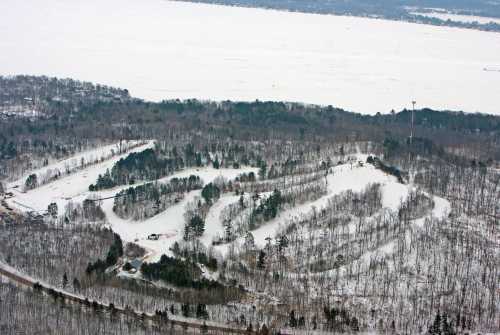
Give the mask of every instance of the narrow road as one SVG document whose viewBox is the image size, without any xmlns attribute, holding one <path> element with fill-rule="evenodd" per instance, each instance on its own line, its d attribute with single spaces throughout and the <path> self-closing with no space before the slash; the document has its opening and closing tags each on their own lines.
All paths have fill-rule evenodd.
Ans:
<svg viewBox="0 0 500 335">
<path fill-rule="evenodd" d="M 47 285 L 39 283 L 28 276 L 24 276 L 10 267 L 0 262 L 0 275 L 6 277 L 11 281 L 20 285 L 29 287 L 41 291 L 50 295 L 56 295 L 70 302 L 77 303 L 98 310 L 107 310 L 119 314 L 136 317 L 141 320 L 146 321 L 152 321 L 160 324 L 162 322 L 166 330 L 170 326 L 175 329 L 182 330 L 190 330 L 194 333 L 225 334 L 244 334 L 248 335 L 255 334 L 247 331 L 244 329 L 210 325 L 205 325 L 202 323 L 191 322 L 168 319 L 162 319 L 161 316 L 144 313 L 137 311 L 124 309 L 108 305 L 98 301 L 90 301 L 83 297 L 74 294 L 67 291 L 51 287 Z"/>
</svg>

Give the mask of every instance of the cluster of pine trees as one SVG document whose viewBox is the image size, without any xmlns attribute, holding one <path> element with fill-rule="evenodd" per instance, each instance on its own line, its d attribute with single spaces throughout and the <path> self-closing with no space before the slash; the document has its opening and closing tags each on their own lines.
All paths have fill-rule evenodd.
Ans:
<svg viewBox="0 0 500 335">
<path fill-rule="evenodd" d="M 215 281 L 209 280 L 201 276 L 201 272 L 196 263 L 186 260 L 162 255 L 159 261 L 155 263 L 143 263 L 141 267 L 141 272 L 146 279 L 153 280 L 161 280 L 165 282 L 179 287 L 199 289 L 215 289 L 223 287 L 219 282 Z"/>
<path fill-rule="evenodd" d="M 143 151 L 131 153 L 126 157 L 119 160 L 109 172 L 109 170 L 103 175 L 99 175 L 96 183 L 89 186 L 89 191 L 96 191 L 111 188 L 118 185 L 134 184 L 136 181 L 155 180 L 168 175 L 184 167 L 184 162 L 182 157 L 175 157 L 169 158 L 161 157 L 158 152 L 153 149 L 147 149 Z"/>
<path fill-rule="evenodd" d="M 86 269 L 86 274 L 91 275 L 94 271 L 99 274 L 103 274 L 107 268 L 112 266 L 116 264 L 119 258 L 123 256 L 123 242 L 118 234 L 114 233 L 114 240 L 108 251 L 106 258 L 104 260 L 98 259 L 94 263 L 89 263 Z"/>
</svg>

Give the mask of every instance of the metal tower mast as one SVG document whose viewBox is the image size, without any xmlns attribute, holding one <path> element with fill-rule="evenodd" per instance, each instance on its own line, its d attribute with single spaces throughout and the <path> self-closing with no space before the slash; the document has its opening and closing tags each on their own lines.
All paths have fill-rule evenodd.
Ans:
<svg viewBox="0 0 500 335">
<path fill-rule="evenodd" d="M 414 117 L 416 101 L 412 101 L 413 109 L 412 107 L 411 118 L 410 136 L 410 146 L 411 148 L 413 138 L 414 126 Z"/>
</svg>

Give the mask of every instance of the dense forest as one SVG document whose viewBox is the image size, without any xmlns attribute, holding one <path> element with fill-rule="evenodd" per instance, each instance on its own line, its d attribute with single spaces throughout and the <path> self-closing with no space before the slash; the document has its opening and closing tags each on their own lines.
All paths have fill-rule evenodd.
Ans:
<svg viewBox="0 0 500 335">
<path fill-rule="evenodd" d="M 46 94 L 37 96 L 38 104 L 46 106 L 35 119 L 18 114 L 11 116 L 0 116 L 0 176 L 18 176 L 30 170 L 90 148 L 115 140 L 145 138 L 167 139 L 172 143 L 178 142 L 176 150 L 180 151 L 186 144 L 185 137 L 191 137 L 190 145 L 202 146 L 200 154 L 209 152 L 211 143 L 221 143 L 226 138 L 233 139 L 231 154 L 236 155 L 241 147 L 238 141 L 259 140 L 284 140 L 291 137 L 310 143 L 315 142 L 321 146 L 322 142 L 332 140 L 345 142 L 350 140 L 382 142 L 387 139 L 406 147 L 409 130 L 410 110 L 405 110 L 384 115 L 363 115 L 349 112 L 330 106 L 319 106 L 277 102 L 205 102 L 194 100 L 181 101 L 177 100 L 153 103 L 131 98 L 116 100 L 93 97 L 80 103 L 81 96 L 71 98 L 74 87 L 73 81 L 41 77 L 0 77 L 1 85 L 11 89 L 3 91 L 4 99 L 0 108 L 9 108 L 11 90 L 16 96 L 33 97 L 33 87 L 46 87 Z M 500 156 L 498 145 L 499 141 L 500 117 L 488 115 L 424 109 L 416 111 L 415 141 L 420 141 L 419 150 L 436 153 L 441 150 L 456 157 L 472 157 L 480 161 L 498 160 Z M 199 163 L 198 158 L 188 154 L 184 161 L 155 161 L 154 164 L 162 164 L 162 171 L 145 173 L 164 174 L 181 166 L 194 166 Z M 116 171 L 112 178 L 120 179 L 106 182 L 125 183 L 126 171 Z M 69 100 L 54 101 L 51 97 L 64 93 Z M 29 110 L 31 105 L 21 105 L 23 110 Z M 253 157 L 241 157 L 243 163 Z M 208 141 L 204 138 L 207 133 L 211 134 Z"/>
<path fill-rule="evenodd" d="M 13 269 L 45 285 L 82 298 L 89 303 L 72 303 L 52 291 L 42 292 L 38 286 L 0 281 L 0 332 L 9 334 L 34 329 L 44 334 L 60 328 L 62 333 L 94 334 L 174 332 L 174 322 L 188 322 L 178 331 L 208 333 L 216 326 L 230 327 L 231 332 L 268 334 L 317 332 L 340 333 L 456 334 L 498 332 L 500 321 L 498 232 L 500 213 L 500 116 L 423 109 L 414 111 L 414 135 L 410 137 L 411 110 L 372 115 L 356 114 L 333 107 L 281 102 L 251 102 L 172 100 L 153 103 L 130 97 L 127 91 L 67 79 L 22 76 L 0 78 L 2 89 L 0 123 L 0 269 Z M 118 317 L 117 308 L 130 312 Z"/>
</svg>

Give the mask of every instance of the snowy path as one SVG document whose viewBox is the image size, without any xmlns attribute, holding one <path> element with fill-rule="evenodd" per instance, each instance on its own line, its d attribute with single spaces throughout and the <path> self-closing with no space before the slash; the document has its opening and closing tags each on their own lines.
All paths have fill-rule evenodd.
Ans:
<svg viewBox="0 0 500 335">
<path fill-rule="evenodd" d="M 147 261 L 157 261 L 163 254 L 172 255 L 170 249 L 176 241 L 180 241 L 183 237 L 184 221 L 184 213 L 186 204 L 200 194 L 201 190 L 196 190 L 188 193 L 182 201 L 168 208 L 163 212 L 155 216 L 142 221 L 125 220 L 118 217 L 112 210 L 113 204 L 112 200 L 105 200 L 102 207 L 113 230 L 119 234 L 125 241 L 134 242 L 153 252 Z M 223 176 L 229 180 L 233 179 L 239 175 L 239 174 L 252 171 L 256 173 L 257 168 L 225 169 L 215 169 L 207 167 L 201 168 L 186 169 L 170 176 L 160 179 L 163 183 L 175 177 L 187 177 L 194 174 L 198 176 L 207 184 L 211 182 L 219 176 Z M 221 224 L 217 223 L 218 215 L 214 214 L 214 217 L 210 217 L 205 228 L 205 233 L 202 240 L 208 247 L 213 237 L 220 231 Z M 151 234 L 161 234 L 159 240 L 152 241 L 146 238 Z M 109 192 L 105 195 L 118 193 L 118 189 Z M 224 196 L 220 199 L 230 199 L 232 196 Z M 214 206 L 219 206 L 217 202 Z"/>
<path fill-rule="evenodd" d="M 16 196 L 6 201 L 13 206 L 23 211 L 28 207 L 32 208 L 37 211 L 44 211 L 51 202 L 57 203 L 60 215 L 63 211 L 65 206 L 70 200 L 78 198 L 83 199 L 89 194 L 88 187 L 97 180 L 99 174 L 103 174 L 107 169 L 111 169 L 116 162 L 122 158 L 126 157 L 129 153 L 142 151 L 153 146 L 154 141 L 149 141 L 145 144 L 137 147 L 123 154 L 115 156 L 102 162 L 92 165 L 82 170 L 78 170 L 71 174 L 58 179 L 29 191 L 23 192 L 16 188 L 14 194 Z M 75 160 L 73 157 L 66 160 L 47 166 L 43 170 L 64 166 L 66 162 Z M 103 149 L 98 149 L 88 154 L 92 156 L 98 153 L 105 152 L 113 147 L 108 146 Z M 11 187 L 24 183 L 24 178 L 8 185 Z M 80 158 L 80 155 L 75 156 Z M 32 173 L 37 173 L 37 170 Z"/>
<path fill-rule="evenodd" d="M 78 203 L 86 199 L 89 195 L 94 194 L 101 198 L 112 197 L 122 190 L 131 186 L 123 185 L 111 189 L 94 192 L 88 192 L 88 186 L 95 182 L 99 174 L 103 174 L 107 169 L 111 169 L 118 160 L 126 156 L 131 152 L 138 152 L 153 146 L 154 141 L 150 141 L 125 153 L 77 171 L 71 174 L 24 193 L 15 189 L 14 196 L 6 201 L 13 207 L 21 211 L 45 211 L 50 203 L 55 202 L 58 206 L 59 214 L 63 213 L 66 205 L 70 202 Z M 157 215 L 141 222 L 121 219 L 112 211 L 113 199 L 102 200 L 102 207 L 112 229 L 120 235 L 124 241 L 132 242 L 138 239 L 137 243 L 150 251 L 151 255 L 147 260 L 157 260 L 163 253 L 170 254 L 169 248 L 177 241 L 181 240 L 184 224 L 183 216 L 186 204 L 196 196 L 200 194 L 199 190 L 191 192 L 180 202 Z M 189 168 L 158 180 L 160 182 L 167 182 L 173 178 L 182 178 L 197 174 L 206 184 L 211 182 L 221 175 L 230 181 L 242 173 L 257 172 L 256 168 L 245 167 L 240 169 L 215 169 L 211 167 Z M 209 220 L 203 240 L 209 246 L 212 237 L 219 233 L 221 225 L 217 222 L 218 214 Z M 115 147 L 113 145 L 99 148 L 91 152 L 85 153 L 85 157 L 94 156 L 103 153 L 107 153 Z M 78 155 L 61 162 L 55 163 L 43 169 L 51 169 L 65 165 L 67 161 L 77 160 L 82 155 Z M 151 241 L 146 238 L 151 234 L 161 234 L 159 241 Z M 223 196 L 220 209 L 223 209 L 224 198 L 229 200 L 232 196 Z M 21 179 L 9 186 L 12 187 L 25 181 Z M 145 182 L 135 184 L 134 186 L 140 185 Z"/>
<path fill-rule="evenodd" d="M 231 195 L 223 195 L 211 208 L 207 216 L 205 224 L 205 231 L 203 235 L 200 240 L 205 246 L 210 246 L 213 238 L 224 235 L 224 228 L 220 219 L 220 215 L 223 209 L 228 205 L 236 202 L 239 200 L 240 196 Z"/>
<path fill-rule="evenodd" d="M 78 169 L 82 162 L 90 165 L 105 161 L 111 158 L 120 152 L 120 142 L 81 152 L 69 158 L 54 162 L 44 167 L 31 171 L 20 178 L 8 184 L 8 188 L 12 188 L 16 186 L 22 187 L 29 174 L 36 174 L 39 180 L 47 175 L 53 175 L 57 170 L 64 174 L 68 171 L 73 174 Z M 140 141 L 130 141 L 122 143 L 122 151 L 125 153 L 132 152 L 135 150 L 130 150 L 137 146 L 142 147 Z M 149 144 L 152 141 L 148 141 Z M 124 155 L 120 155 L 121 158 Z"/>
</svg>

